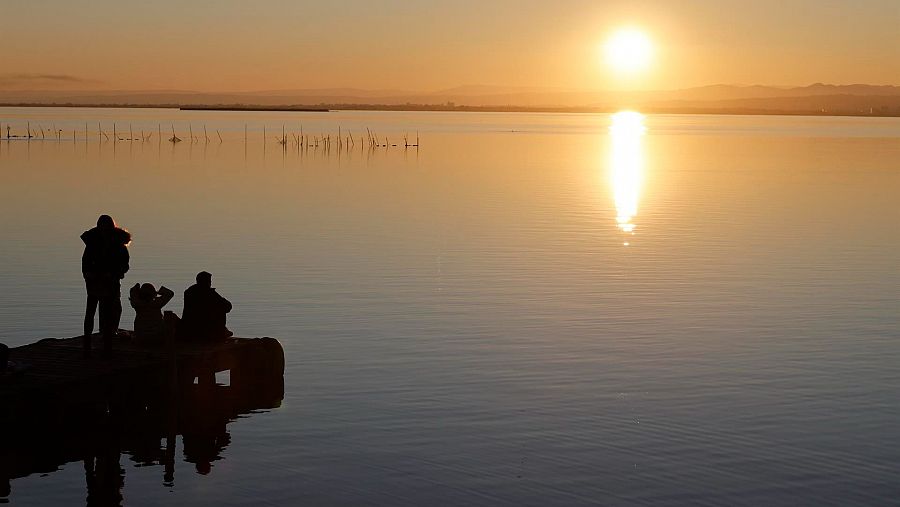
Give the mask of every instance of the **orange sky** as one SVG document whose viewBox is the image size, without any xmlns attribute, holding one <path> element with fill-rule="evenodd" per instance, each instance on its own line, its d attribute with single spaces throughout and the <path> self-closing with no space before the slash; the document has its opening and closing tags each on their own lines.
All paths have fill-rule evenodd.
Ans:
<svg viewBox="0 0 900 507">
<path fill-rule="evenodd" d="M 4 2 L 0 24 L 4 47 L 0 54 L 0 89 L 168 89 L 219 91 L 345 87 L 428 91 L 468 84 L 485 84 L 583 89 L 669 89 L 720 83 L 743 84 L 805 85 L 814 82 L 900 84 L 900 0 L 717 0 L 616 1 L 580 0 L 458 0 L 451 2 L 358 1 L 311 2 L 280 0 L 257 2 L 219 0 L 131 2 L 95 0 L 87 7 L 70 1 L 34 0 L 30 2 Z M 656 60 L 648 72 L 625 82 L 603 65 L 598 49 L 610 31 L 622 25 L 639 26 L 651 36 L 656 46 Z"/>
</svg>

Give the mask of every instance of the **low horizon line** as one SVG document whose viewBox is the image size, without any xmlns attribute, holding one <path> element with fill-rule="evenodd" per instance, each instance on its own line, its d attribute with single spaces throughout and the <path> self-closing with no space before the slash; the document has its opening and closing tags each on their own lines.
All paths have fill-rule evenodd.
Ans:
<svg viewBox="0 0 900 507">
<path fill-rule="evenodd" d="M 717 87 L 748 88 L 762 87 L 786 90 L 808 88 L 816 86 L 841 87 L 864 86 L 890 88 L 899 88 L 900 84 L 881 84 L 858 82 L 837 84 L 818 81 L 804 85 L 751 84 L 735 83 L 713 83 L 705 85 L 671 88 L 637 89 L 597 89 L 550 86 L 545 87 L 486 84 L 465 84 L 429 90 L 411 90 L 384 88 L 364 88 L 349 86 L 240 90 L 217 90 L 203 91 L 194 89 L 154 88 L 79 88 L 75 89 L 31 88 L 0 89 L 0 93 L 160 93 L 232 94 L 286 93 L 304 91 L 330 91 L 339 90 L 404 94 L 437 94 L 465 88 L 504 88 L 525 93 L 529 91 L 553 91 L 557 93 L 651 93 L 681 91 Z"/>
</svg>

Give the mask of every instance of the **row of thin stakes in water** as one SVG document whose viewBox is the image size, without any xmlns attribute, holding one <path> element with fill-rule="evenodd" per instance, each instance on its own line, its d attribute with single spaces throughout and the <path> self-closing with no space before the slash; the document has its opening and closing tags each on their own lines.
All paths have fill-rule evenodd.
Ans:
<svg viewBox="0 0 900 507">
<path fill-rule="evenodd" d="M 81 140 L 87 142 L 95 137 L 100 141 L 152 142 L 155 133 L 157 142 L 164 140 L 175 144 L 185 140 L 176 134 L 174 125 L 171 126 L 171 137 L 164 139 L 162 127 L 160 123 L 156 132 L 141 130 L 136 134 L 130 124 L 127 131 L 120 131 L 114 122 L 111 130 L 108 134 L 98 121 L 96 132 L 90 131 L 86 122 L 83 131 L 72 129 L 70 138 L 68 132 L 54 127 L 45 129 L 39 123 L 34 130 L 28 121 L 24 134 L 14 133 L 9 123 L 5 125 L 5 138 L 0 134 L 0 139 L 9 140 L 61 141 L 70 139 L 74 142 Z M 280 136 L 273 136 L 274 141 L 286 149 L 290 146 L 297 148 L 351 149 L 359 146 L 364 148 L 419 147 L 419 135 L 417 131 L 414 141 L 406 134 L 401 138 L 402 142 L 391 142 L 387 136 L 381 136 L 367 128 L 365 134 L 357 135 L 340 127 L 336 134 L 322 134 L 310 135 L 305 133 L 301 124 L 299 131 L 289 133 L 283 125 Z M 194 133 L 192 125 L 189 125 L 187 140 L 191 143 L 207 143 L 212 142 L 205 124 L 203 126 L 203 135 Z M 263 125 L 262 134 L 262 141 L 267 143 L 270 131 Z M 249 137 L 248 128 L 245 123 L 243 141 L 247 144 Z M 214 130 L 219 143 L 225 142 L 219 130 Z M 4 126 L 0 123 L 0 133 Z"/>
</svg>

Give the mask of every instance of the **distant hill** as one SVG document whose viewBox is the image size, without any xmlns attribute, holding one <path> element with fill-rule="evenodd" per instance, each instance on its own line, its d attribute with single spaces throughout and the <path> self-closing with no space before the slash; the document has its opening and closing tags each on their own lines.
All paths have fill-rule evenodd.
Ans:
<svg viewBox="0 0 900 507">
<path fill-rule="evenodd" d="M 366 108 L 429 109 L 477 108 L 563 110 L 604 110 L 628 107 L 651 110 L 703 110 L 711 112 L 749 110 L 764 112 L 900 115 L 900 86 L 855 84 L 839 85 L 817 83 L 808 86 L 798 87 L 715 85 L 675 90 L 628 92 L 618 92 L 525 87 L 510 87 L 483 85 L 462 86 L 433 92 L 414 92 L 399 90 L 369 90 L 350 88 L 306 89 L 224 93 L 210 93 L 176 90 L 150 91 L 89 91 L 0 90 L 0 103 L 91 105 L 112 104 L 147 106 L 247 105 L 270 106 L 327 106 L 339 109 L 342 105 L 371 106 Z"/>
</svg>

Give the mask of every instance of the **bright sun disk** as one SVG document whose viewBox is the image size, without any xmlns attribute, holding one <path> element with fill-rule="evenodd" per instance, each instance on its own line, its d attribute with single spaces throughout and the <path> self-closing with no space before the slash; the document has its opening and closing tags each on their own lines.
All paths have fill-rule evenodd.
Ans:
<svg viewBox="0 0 900 507">
<path fill-rule="evenodd" d="M 651 40 L 644 32 L 633 28 L 626 28 L 617 31 L 611 35 L 604 46 L 604 53 L 607 64 L 616 72 L 622 74 L 633 74 L 645 70 L 649 65 L 653 55 L 653 48 Z"/>
</svg>

